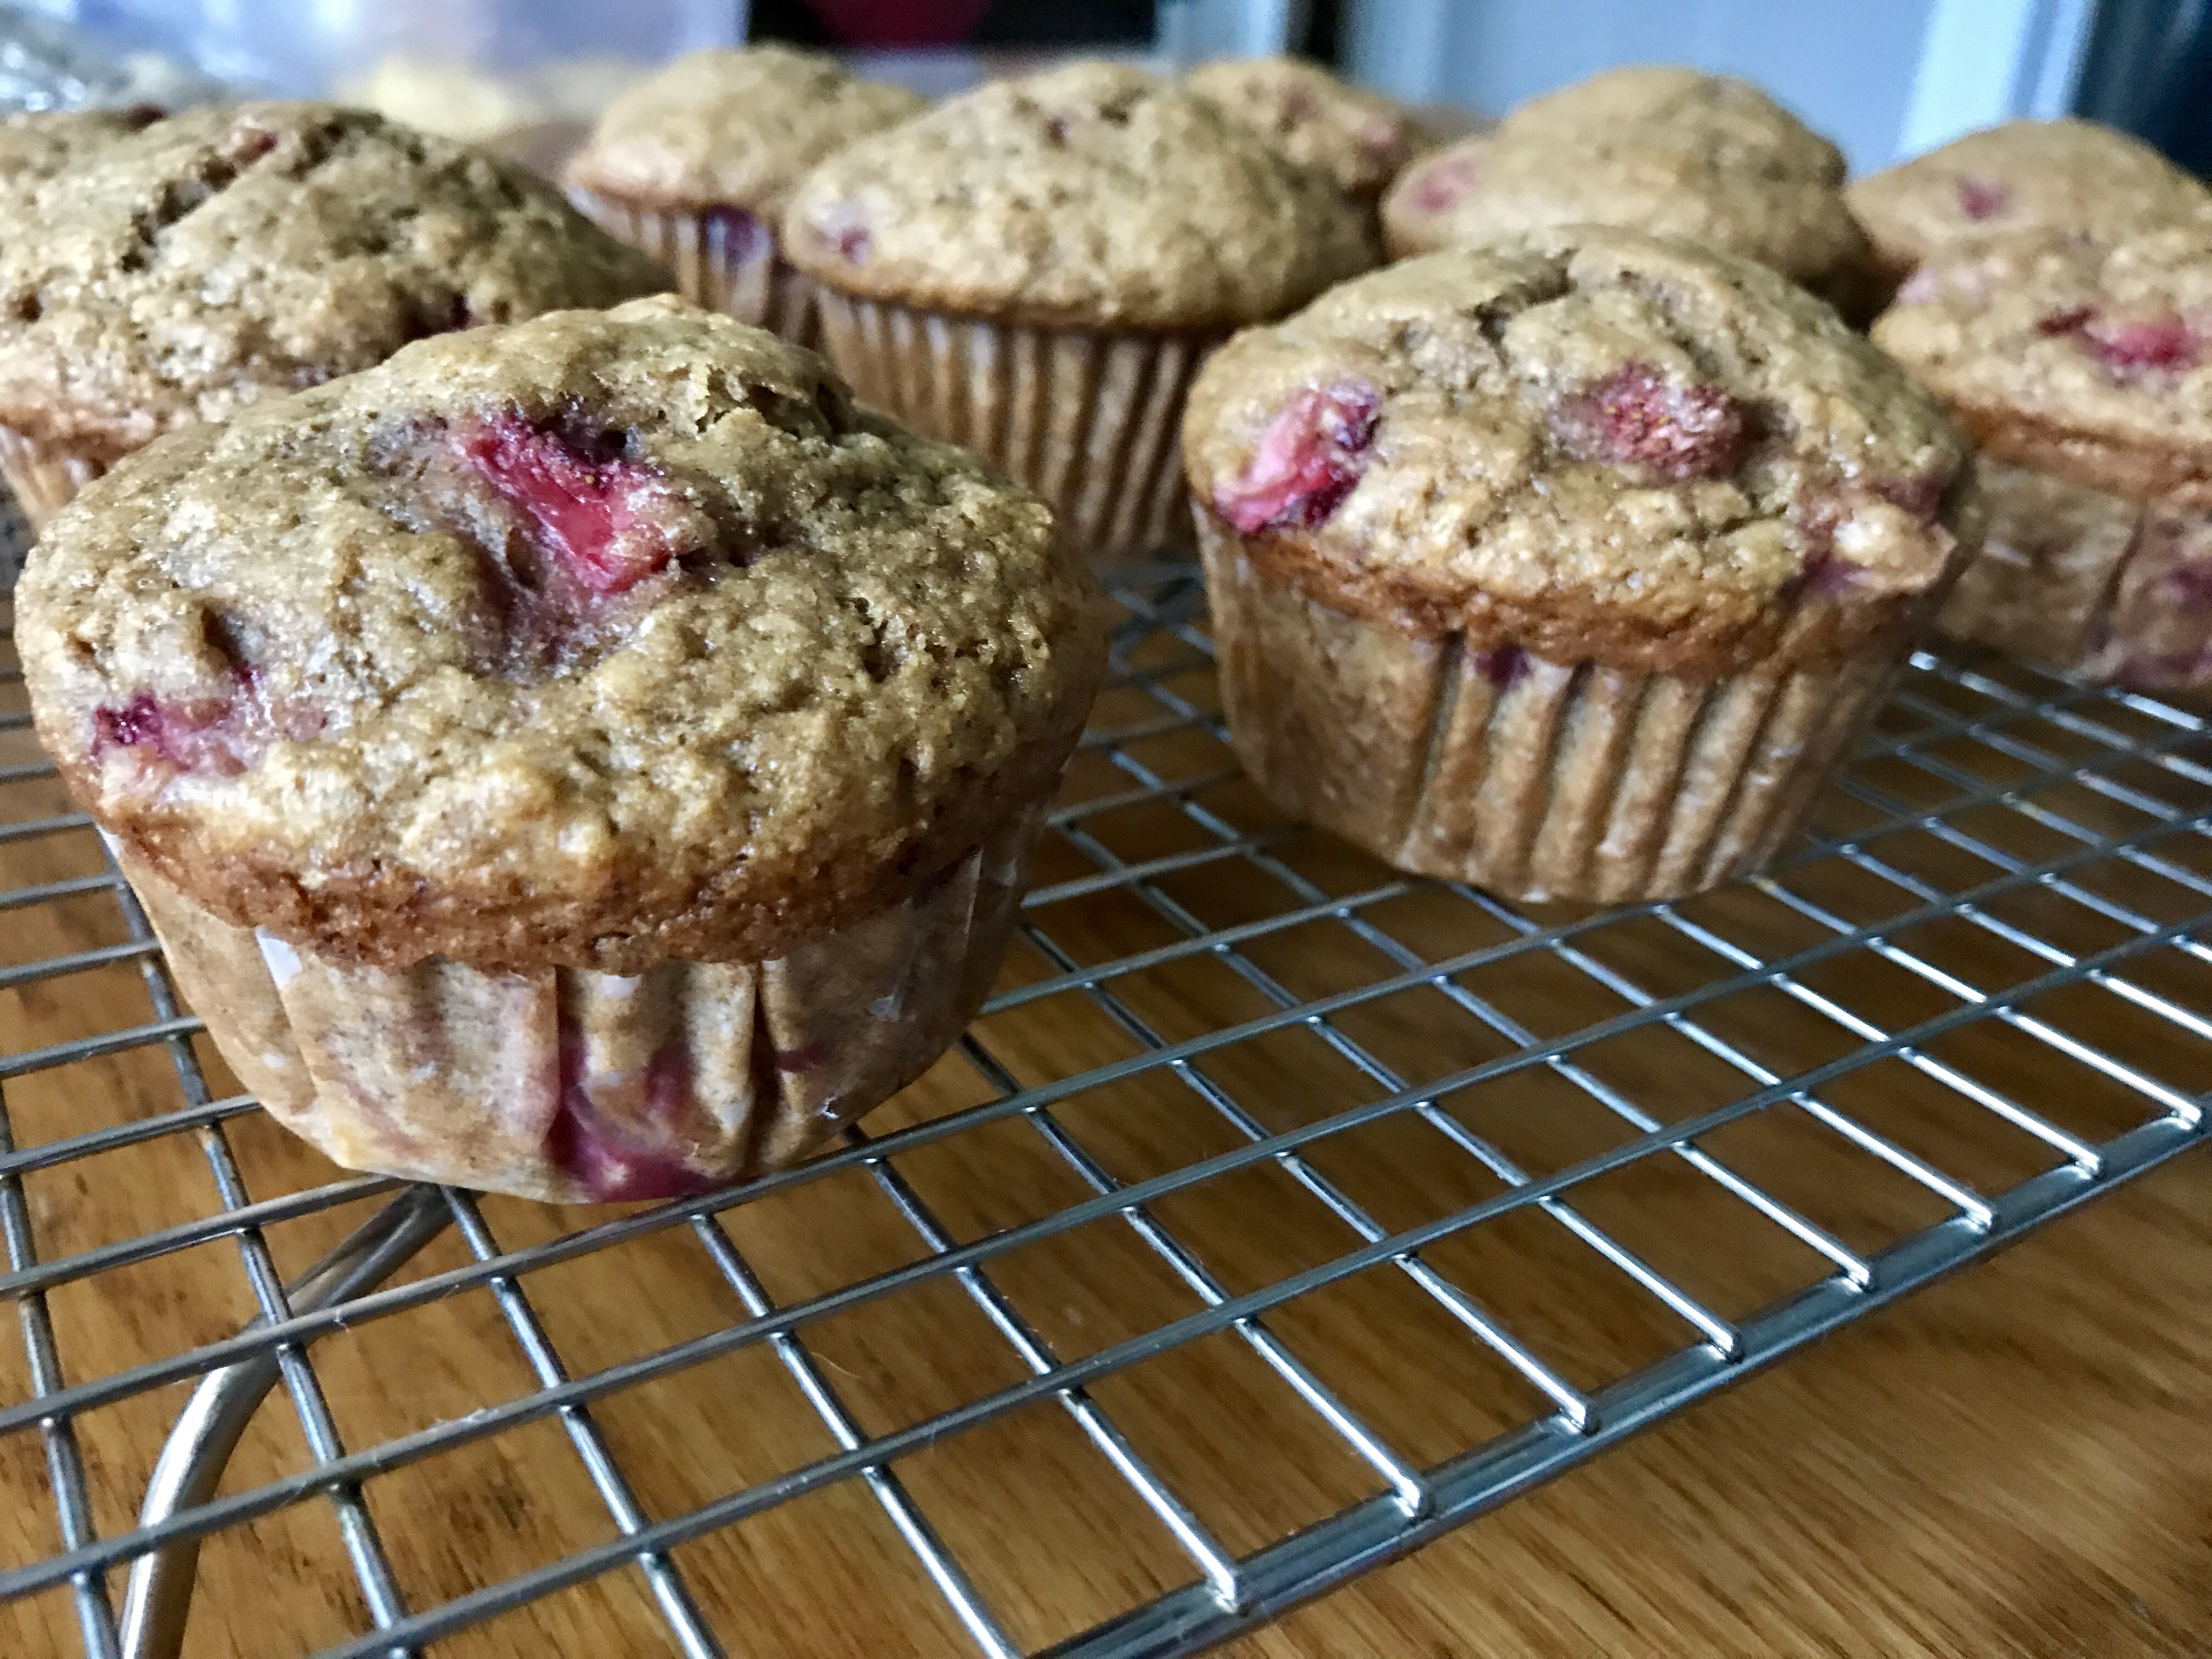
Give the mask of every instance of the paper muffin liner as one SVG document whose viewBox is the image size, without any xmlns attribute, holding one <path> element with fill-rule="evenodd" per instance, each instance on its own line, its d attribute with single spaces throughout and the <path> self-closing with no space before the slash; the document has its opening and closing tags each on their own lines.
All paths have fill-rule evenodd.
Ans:
<svg viewBox="0 0 2212 1659">
<path fill-rule="evenodd" d="M 1547 661 L 1513 648 L 1488 653 L 1361 619 L 1316 602 L 1255 570 L 1235 533 L 1201 511 L 1198 521 L 1230 738 L 1246 770 L 1276 804 L 1410 872 L 1468 882 L 1515 900 L 1619 903 L 1685 896 L 1754 871 L 1784 841 L 1892 684 L 1904 655 L 1901 643 L 1827 664 L 1706 679 Z"/>
<path fill-rule="evenodd" d="M 118 845 L 118 860 L 143 902 L 180 986 L 230 1066 L 278 1121 L 345 1167 L 560 1202 L 659 1199 L 699 1193 L 796 1161 L 920 1074 L 957 1039 L 988 995 L 1017 915 L 1023 863 L 1045 811 L 1040 800 L 1012 817 L 982 845 L 907 902 L 763 963 L 664 963 L 634 978 L 558 967 L 532 974 L 489 974 L 438 957 L 398 970 L 337 961 L 219 919 Z"/>
<path fill-rule="evenodd" d="M 2026 467 L 1984 459 L 1978 471 L 1988 521 L 1980 556 L 1966 569 L 1937 620 L 1942 633 L 2143 691 L 2174 691 L 2212 688 L 2212 514 L 2144 504 Z"/>
<path fill-rule="evenodd" d="M 749 210 L 732 205 L 689 210 L 641 203 L 574 187 L 568 191 L 573 205 L 616 238 L 659 259 L 671 268 L 686 297 L 808 348 L 819 348 L 815 282 L 781 258 L 773 228 Z"/>
<path fill-rule="evenodd" d="M 1052 502 L 1070 544 L 1102 563 L 1141 557 L 1167 544 L 1188 544 L 1180 459 L 1179 427 L 1190 382 L 1219 337 L 1035 327 L 925 310 L 848 295 L 825 286 L 819 290 L 824 351 L 860 397 L 921 431 L 973 449 Z"/>
<path fill-rule="evenodd" d="M 34 533 L 42 530 L 52 515 L 75 498 L 82 487 L 106 471 L 105 465 L 60 447 L 41 443 L 13 428 L 0 427 L 0 480 L 5 481 Z"/>
</svg>

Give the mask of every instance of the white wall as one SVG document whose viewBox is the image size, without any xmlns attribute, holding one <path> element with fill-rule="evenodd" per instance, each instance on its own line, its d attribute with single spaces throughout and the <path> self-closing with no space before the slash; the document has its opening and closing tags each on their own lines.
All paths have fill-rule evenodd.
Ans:
<svg viewBox="0 0 2212 1659">
<path fill-rule="evenodd" d="M 1357 77 L 1412 100 L 1463 102 L 1492 114 L 1613 64 L 1688 62 L 1756 80 L 1844 148 L 1856 169 L 1869 169 L 2015 112 L 2061 113 L 2070 94 L 2092 0 L 1349 0 L 1345 30 L 1347 69 Z"/>
</svg>

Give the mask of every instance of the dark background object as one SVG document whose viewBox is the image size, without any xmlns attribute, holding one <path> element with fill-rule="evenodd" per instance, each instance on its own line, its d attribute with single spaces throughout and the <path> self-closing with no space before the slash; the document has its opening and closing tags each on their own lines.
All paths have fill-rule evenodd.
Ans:
<svg viewBox="0 0 2212 1659">
<path fill-rule="evenodd" d="M 2078 113 L 2126 128 L 2157 145 L 2179 162 L 2201 173 L 2212 173 L 2212 3 L 2205 0 L 2105 0 L 2098 7 L 2075 105 Z"/>
<path fill-rule="evenodd" d="M 749 33 L 755 39 L 775 39 L 815 46 L 969 45 L 977 46 L 1142 46 L 1153 40 L 1158 25 L 1152 0 L 990 0 L 976 19 L 977 7 L 954 0 L 755 0 L 750 8 Z M 933 17 L 940 27 L 927 27 Z"/>
</svg>

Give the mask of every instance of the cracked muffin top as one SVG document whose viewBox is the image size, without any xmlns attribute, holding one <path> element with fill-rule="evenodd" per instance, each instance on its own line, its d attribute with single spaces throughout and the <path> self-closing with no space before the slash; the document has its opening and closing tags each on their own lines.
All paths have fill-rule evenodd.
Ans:
<svg viewBox="0 0 2212 1659">
<path fill-rule="evenodd" d="M 782 227 L 787 258 L 836 289 L 902 303 L 1045 325 L 1160 330 L 1211 330 L 1277 316 L 1374 260 L 1359 210 L 1324 177 L 1284 160 L 1268 141 L 1192 90 L 1129 66 L 1087 61 L 1033 76 L 988 84 L 886 132 L 860 139 L 816 168 L 801 184 Z"/>
<path fill-rule="evenodd" d="M 855 138 L 901 123 L 927 106 L 927 100 L 905 88 L 857 78 L 830 57 L 769 44 L 741 50 L 708 49 L 687 55 L 629 90 L 610 105 L 567 171 L 571 184 L 631 199 L 685 208 L 739 206 L 774 225 L 805 170 Z"/>
<path fill-rule="evenodd" d="M 1416 152 L 1425 146 L 1425 136 L 1409 115 L 1390 99 L 1347 85 L 1316 64 L 1288 58 L 1214 59 L 1185 73 L 1183 84 L 1259 133 L 1294 164 L 1327 174 L 1346 193 L 1370 199 L 1377 196 Z"/>
<path fill-rule="evenodd" d="M 1555 661 L 1598 660 L 1632 669 L 1723 674 L 1765 656 L 1803 660 L 1845 648 L 1897 618 L 1948 573 L 1966 448 L 1934 401 L 1824 306 L 1760 265 L 1633 233 L 1588 227 L 1411 260 L 1340 287 L 1290 319 L 1238 335 L 1210 361 L 1193 389 L 1184 428 L 1188 475 L 1197 499 L 1243 537 L 1246 555 L 1324 604 L 1425 634 L 1462 633 L 1477 649 L 1520 646 Z"/>
<path fill-rule="evenodd" d="M 2212 508 L 2212 205 L 2194 221 L 2100 239 L 2051 230 L 1996 238 L 1919 268 L 1875 326 L 1875 340 L 1952 407 L 1962 427 L 1993 454 L 2140 500 L 2165 496 Z"/>
<path fill-rule="evenodd" d="M 483 323 L 509 322 L 565 307 L 611 305 L 670 285 L 659 266 L 590 225 L 546 185 L 480 152 L 356 112 L 308 103 L 261 103 L 191 110 L 89 149 L 67 173 L 11 197 L 9 232 L 0 242 L 0 424 L 110 460 L 181 424 L 225 418 L 258 397 L 301 389 L 374 364 L 411 339 Z"/>
<path fill-rule="evenodd" d="M 1403 173 L 1383 204 L 1386 238 L 1393 252 L 1402 255 L 1484 242 L 1547 226 L 1595 222 L 1641 230 L 1754 259 L 1802 283 L 1850 277 L 1865 266 L 1869 248 L 1840 192 L 1845 167 L 1840 152 L 1758 89 L 1732 79 L 1676 69 L 1647 68 L 1617 70 L 1522 106 L 1491 134 L 1467 139 L 1425 158 Z"/>
<path fill-rule="evenodd" d="M 633 974 L 661 959 L 761 959 L 898 900 L 966 854 L 1003 816 L 1002 800 L 1045 787 L 1085 712 L 1103 653 L 1096 585 L 1054 550 L 1049 510 L 967 454 L 860 411 L 817 356 L 745 325 L 666 297 L 418 342 L 379 368 L 167 437 L 88 488 L 40 540 L 19 593 L 19 640 L 40 737 L 86 810 L 217 915 L 341 957 L 398 965 L 438 954 L 493 971 L 568 965 Z"/>
<path fill-rule="evenodd" d="M 2203 210 L 2212 195 L 2201 182 L 2141 141 L 2098 123 L 2070 118 L 2051 121 L 2018 120 L 1973 134 L 1849 185 L 1846 196 L 1886 269 L 1899 278 L 1918 264 L 1998 234 L 2042 228 L 2110 235 L 2171 222 Z"/>
</svg>

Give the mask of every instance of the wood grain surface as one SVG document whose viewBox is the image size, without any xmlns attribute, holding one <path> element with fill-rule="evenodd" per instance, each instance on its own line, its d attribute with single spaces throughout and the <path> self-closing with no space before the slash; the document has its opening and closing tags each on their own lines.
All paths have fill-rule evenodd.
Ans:
<svg viewBox="0 0 2212 1659">
<path fill-rule="evenodd" d="M 1243 1659 L 1352 1656 L 1888 1659 L 2212 1655 L 2212 1188 L 2191 1157 L 1405 1561 L 1242 1640 Z M 988 1015 L 976 1036 L 1016 1085 L 1048 1082 L 1228 1027 L 1254 1029 L 1177 1069 L 1154 1066 L 902 1153 L 893 1166 L 949 1237 L 969 1242 L 1050 1215 L 1091 1192 L 1045 1132 L 1066 1134 L 1110 1181 L 1136 1182 L 1516 1051 L 1519 1043 L 1431 984 L 1353 1003 L 1326 1030 L 1271 1018 L 1270 986 L 1299 999 L 1370 985 L 1398 970 L 1383 939 L 1427 961 L 1510 940 L 1510 926 L 1465 898 L 1392 879 L 1322 837 L 1286 832 L 1261 861 L 1239 854 L 1041 905 L 1003 984 L 1037 983 L 1186 937 L 1283 913 L 1310 883 L 1378 930 L 1366 938 L 1331 915 Z M 893 1471 L 1019 1646 L 1042 1647 L 1193 1578 L 1190 1563 L 1059 1401 L 1047 1398 L 899 1458 Z M 1091 1396 L 1226 1549 L 1246 1553 L 1383 1489 L 1382 1480 L 1231 1331 L 1109 1375 Z M 974 1650 L 868 1487 L 846 1479 L 678 1548 L 672 1561 L 732 1656 L 957 1655 Z M 1544 1415 L 1548 1401 L 1389 1263 L 1272 1310 L 1265 1326 L 1399 1455 L 1425 1466 Z M 616 1534 L 563 1423 L 545 1417 L 375 1476 L 364 1490 L 402 1599 L 418 1611 Z M 595 1401 L 588 1416 L 650 1517 L 674 1516 L 836 1449 L 779 1353 L 758 1343 Z M 1521 1208 L 1444 1241 L 1425 1260 L 1573 1386 L 1598 1389 L 1688 1343 L 1690 1328 L 1550 1217 Z M 330 1334 L 310 1351 L 337 1436 L 354 1449 L 529 1395 L 538 1385 L 507 1313 L 483 1285 Z M 805 1355 L 866 1434 L 886 1433 L 1021 1381 L 1030 1370 L 963 1285 L 942 1275 L 799 1328 Z M 1096 807 L 1039 850 L 1036 880 L 1058 884 L 1276 824 L 1201 729 L 1182 726 L 1080 758 L 1067 797 Z M 2103 832 L 2146 833 L 2172 866 L 2212 873 L 2202 834 L 1954 729 L 2004 709 L 1929 676 L 1885 720 L 1922 758 L 1871 763 L 1822 811 L 1832 834 L 1958 802 L 1975 777 L 2018 784 L 2045 812 Z M 1678 1159 L 1658 1154 L 1575 1189 L 1580 1213 L 1729 1319 L 1822 1278 L 1829 1264 Z M 186 1651 L 198 1659 L 301 1655 L 370 1628 L 329 1502 L 314 1498 L 210 1539 Z M 520 1289 L 574 1376 L 735 1324 L 745 1313 L 698 1231 L 679 1224 L 522 1278 Z M 222 1237 L 57 1285 L 42 1301 L 71 1383 L 223 1337 L 256 1313 L 236 1239 Z M 1203 1305 L 1126 1218 L 1112 1215 L 993 1256 L 990 1285 L 1060 1360 L 1076 1358 Z M 857 1165 L 722 1212 L 720 1223 L 779 1305 L 835 1291 L 930 1254 L 884 1186 Z M 1787 1103 L 1706 1136 L 1706 1148 L 1856 1250 L 1877 1250 L 1948 1213 L 1944 1201 Z M 201 1137 L 184 1132 L 27 1171 L 21 1182 L 40 1260 L 54 1261 L 222 1208 Z M 1281 1164 L 1264 1162 L 1174 1193 L 1147 1211 L 1231 1295 L 1343 1255 L 1359 1237 Z M 2053 1152 L 1895 1058 L 1841 1076 L 1820 1099 L 1987 1193 L 2059 1162 Z M 1401 1112 L 1312 1143 L 1308 1170 L 1386 1230 L 1449 1213 L 1504 1187 L 1430 1121 Z M 599 1577 L 442 1640 L 430 1652 L 478 1659 L 673 1653 L 641 1571 Z M 1541 1066 L 1437 1093 L 1452 1121 L 1539 1175 L 1635 1138 L 1572 1077 Z M 2093 1138 L 2156 1115 L 2141 1094 L 1992 1019 L 1930 1041 L 1924 1053 Z M 27 1073 L 4 1085 L 19 1149 L 185 1105 L 171 1057 L 155 1045 Z M 1747 1073 L 1677 1031 L 1649 1025 L 1577 1052 L 1587 1078 L 1668 1121 L 1741 1097 Z M 1853 926 L 1912 908 L 1911 880 L 1955 891 L 1999 867 L 1925 829 L 1879 840 L 1888 875 L 1832 860 L 1796 867 L 1789 884 Z M 140 967 L 126 963 L 0 989 L 0 1047 L 10 1054 L 152 1018 Z M 2200 1097 L 2212 1082 L 2205 1047 L 2109 990 L 2082 985 L 2035 999 L 2036 1015 Z M 1538 1036 L 1566 1034 L 1628 1006 L 1582 967 L 1541 951 L 1477 964 L 1451 982 Z M 100 1533 L 126 1529 L 183 1385 L 85 1412 L 74 1424 Z M 1771 986 L 1699 1006 L 1700 1029 L 1783 1075 L 1854 1050 L 1862 1037 Z M 1805 969 L 1796 984 L 1893 1031 L 1959 1006 L 1953 993 L 1858 948 Z M 1726 964 L 1648 916 L 1578 934 L 1589 961 L 1661 996 L 1711 983 Z M 0 965 L 125 940 L 117 896 L 98 888 L 5 912 Z M 37 1561 L 61 1547 L 40 1435 L 0 1436 L 0 1566 Z M 343 1176 L 254 1112 L 221 1129 L 252 1199 L 313 1190 Z M 1829 927 L 1742 888 L 1683 908 L 1684 916 L 1765 958 L 1820 943 Z M 1916 957 L 1991 993 L 2051 965 L 1963 920 L 1906 930 Z M 2202 811 L 2201 787 L 2057 726 L 2013 720 L 2033 754 L 2090 762 L 2177 813 Z M 2125 940 L 2128 928 L 2044 884 L 1991 898 L 1987 912 L 2079 953 Z M 258 1416 L 222 1485 L 240 1492 L 312 1462 L 298 1408 L 280 1391 Z M 877 1135 L 996 1097 L 1003 1081 L 956 1054 L 869 1122 Z M 97 842 L 78 830 L 0 844 L 0 890 L 101 873 Z M 76 1654 L 76 1611 L 58 1589 L 0 1607 L 0 1657 Z M 2096 865 L 2074 877 L 2159 925 L 2201 912 L 2203 899 L 2154 867 Z M 2015 858 L 2050 858 L 2078 843 L 2013 808 L 1959 804 L 1948 821 Z M 492 1199 L 483 1208 L 498 1248 L 514 1249 L 605 1220 L 609 1212 Z M 278 1267 L 295 1274 L 370 1211 L 363 1198 L 267 1228 Z M 2132 984 L 2205 1014 L 2212 974 L 2169 949 L 2126 961 Z M 1170 695 L 1209 708 L 1204 665 L 1164 636 L 1133 647 Z M 1101 704 L 1103 727 L 1158 724 L 1169 703 L 1130 685 Z M 0 786 L 0 821 L 64 810 L 48 779 Z M 468 1247 L 449 1231 L 398 1282 L 464 1266 Z M 0 1346 L 0 1403 L 32 1393 L 23 1344 Z M 35 757 L 21 731 L 0 734 L 0 764 Z"/>
</svg>

